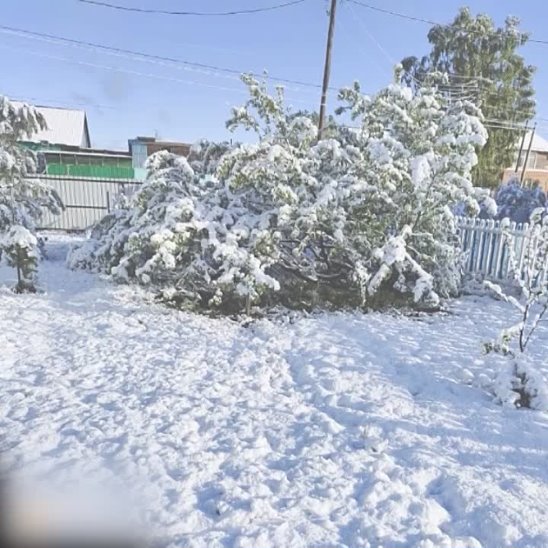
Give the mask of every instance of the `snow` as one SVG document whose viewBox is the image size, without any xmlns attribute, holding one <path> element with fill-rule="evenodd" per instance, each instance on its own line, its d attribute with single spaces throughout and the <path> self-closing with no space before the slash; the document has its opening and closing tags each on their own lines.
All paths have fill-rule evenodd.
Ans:
<svg viewBox="0 0 548 548">
<path fill-rule="evenodd" d="M 134 481 L 129 487 L 138 491 L 158 545 L 191 548 L 348 547 L 371 548 L 544 548 L 548 547 L 548 413 L 499 407 L 485 389 L 503 367 L 502 357 L 480 353 L 484 342 L 493 339 L 506 323 L 510 305 L 487 297 L 468 297 L 452 303 L 448 313 L 410 317 L 392 314 L 333 313 L 277 316 L 245 324 L 181 312 L 146 302 L 146 294 L 127 286 L 112 285 L 97 276 L 64 268 L 67 239 L 51 235 L 45 247 L 49 258 L 40 265 L 41 295 L 15 295 L 6 288 L 0 290 L 1 369 L 0 412 L 4 466 L 11 471 L 37 470 L 51 476 L 72 470 L 111 470 Z M 546 377 L 548 330 L 544 326 L 531 350 L 530 363 Z M 5 286 L 13 284 L 14 272 L 2 268 L 0 280 Z"/>
<path fill-rule="evenodd" d="M 86 114 L 84 110 L 40 106 L 32 107 L 43 116 L 46 122 L 47 127 L 39 130 L 28 139 L 32 142 L 39 143 L 44 142 L 86 148 L 91 148 L 90 140 L 87 125 Z M 17 109 L 25 104 L 16 101 L 12 102 Z"/>
<path fill-rule="evenodd" d="M 0 237 L 0 245 L 7 247 L 14 245 L 22 248 L 33 249 L 38 245 L 38 241 L 34 234 L 24 227 L 19 225 L 15 225 L 10 228 L 9 232 Z"/>
</svg>

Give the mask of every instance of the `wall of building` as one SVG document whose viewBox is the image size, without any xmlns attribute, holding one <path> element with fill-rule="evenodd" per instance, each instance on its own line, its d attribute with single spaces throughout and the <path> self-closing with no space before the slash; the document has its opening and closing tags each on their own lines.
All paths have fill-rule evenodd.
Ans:
<svg viewBox="0 0 548 548">
<path fill-rule="evenodd" d="M 77 147 L 44 143 L 22 142 L 21 144 L 37 153 L 39 160 L 39 172 L 54 176 L 78 177 L 108 179 L 135 179 L 135 173 L 132 163 L 132 158 L 129 152 L 92 149 L 84 149 Z"/>
<path fill-rule="evenodd" d="M 47 163 L 46 172 L 49 175 L 81 177 L 106 178 L 115 179 L 133 179 L 135 175 L 134 170 L 131 166 L 101 165 L 68 164 L 60 163 Z"/>
<path fill-rule="evenodd" d="M 75 153 L 47 151 L 44 155 L 46 159 L 46 173 L 50 175 L 80 177 L 106 178 L 111 179 L 133 179 L 135 174 L 132 165 L 131 157 L 127 156 L 115 156 L 108 154 L 103 154 L 96 152 L 87 154 L 82 152 Z"/>
<path fill-rule="evenodd" d="M 165 150 L 174 154 L 182 156 L 188 156 L 190 149 L 190 145 L 181 143 L 152 142 L 153 143 L 147 143 L 147 150 L 148 156 L 160 151 Z"/>
<path fill-rule="evenodd" d="M 548 193 L 548 169 L 526 169 L 524 176 L 524 184 L 528 185 L 532 185 L 538 183 L 541 188 Z M 506 182 L 515 177 L 521 178 L 521 169 L 516 173 L 513 167 L 505 170 L 503 176 L 503 182 Z"/>
</svg>

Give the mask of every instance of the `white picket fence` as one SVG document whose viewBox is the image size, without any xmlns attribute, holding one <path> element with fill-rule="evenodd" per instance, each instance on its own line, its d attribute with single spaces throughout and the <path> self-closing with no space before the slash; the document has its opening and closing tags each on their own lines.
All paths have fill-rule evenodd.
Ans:
<svg viewBox="0 0 548 548">
<path fill-rule="evenodd" d="M 464 271 L 470 274 L 477 275 L 483 278 L 495 281 L 503 281 L 508 279 L 513 275 L 510 271 L 508 244 L 503 236 L 503 230 L 500 221 L 462 217 L 458 219 L 460 241 L 465 255 Z M 528 223 L 520 224 L 511 222 L 508 229 L 513 238 L 511 239 L 519 272 L 522 272 L 525 253 L 530 241 L 530 232 Z M 548 270 L 548 263 L 544 270 Z M 536 241 L 532 245 L 536 247 Z M 542 277 L 546 277 L 545 271 Z"/>
</svg>

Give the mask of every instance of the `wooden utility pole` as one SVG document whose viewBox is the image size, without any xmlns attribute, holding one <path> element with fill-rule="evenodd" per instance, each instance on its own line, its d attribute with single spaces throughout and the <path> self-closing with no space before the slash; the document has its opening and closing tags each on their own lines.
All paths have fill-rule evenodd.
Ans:
<svg viewBox="0 0 548 548">
<path fill-rule="evenodd" d="M 522 185 L 523 185 L 523 181 L 526 169 L 527 169 L 527 165 L 532 146 L 533 139 L 536 131 L 536 123 L 535 123 L 532 130 L 530 138 L 529 144 L 525 158 L 521 174 L 520 183 Z"/>
<path fill-rule="evenodd" d="M 325 121 L 325 116 L 327 99 L 327 95 L 329 84 L 331 64 L 331 56 L 336 14 L 337 0 L 331 0 L 330 14 L 325 60 L 320 109 L 318 131 L 318 138 L 321 139 Z"/>
<path fill-rule="evenodd" d="M 522 152 L 524 147 L 526 135 L 527 134 L 528 126 L 529 121 L 527 120 L 525 124 L 525 125 L 522 137 L 515 168 L 515 173 L 517 174 L 519 168 L 519 164 L 521 159 Z"/>
</svg>

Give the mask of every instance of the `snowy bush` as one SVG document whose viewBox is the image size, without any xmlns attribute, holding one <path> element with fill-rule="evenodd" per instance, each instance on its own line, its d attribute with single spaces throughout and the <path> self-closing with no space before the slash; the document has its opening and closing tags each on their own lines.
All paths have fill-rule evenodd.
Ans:
<svg viewBox="0 0 548 548">
<path fill-rule="evenodd" d="M 521 262 L 516 259 L 512 233 L 508 230 L 509 220 L 505 223 L 506 228 L 504 235 L 509 253 L 510 267 L 515 285 L 520 289 L 518 298 L 505 292 L 500 286 L 487 281 L 486 286 L 499 298 L 507 302 L 515 309 L 517 322 L 501 332 L 497 340 L 486 344 L 486 351 L 496 352 L 509 358 L 510 363 L 500 374 L 496 380 L 494 390 L 497 399 L 504 404 L 548 410 L 548 386 L 540 374 L 527 362 L 525 353 L 535 333 L 548 310 L 548 217 L 543 215 L 544 210 L 540 208 L 535 210 L 531 216 L 531 227 L 527 237 Z"/>
<path fill-rule="evenodd" d="M 448 104 L 435 88 L 424 87 L 414 96 L 409 88 L 393 85 L 382 91 L 370 101 L 364 101 L 356 87 L 341 94 L 354 118 L 361 118 L 361 128 L 355 133 L 355 144 L 365 153 L 361 164 L 356 162 L 359 175 L 368 182 L 373 191 L 367 198 L 363 219 L 369 241 L 374 242 L 373 259 L 377 259 L 369 285 L 370 292 L 375 292 L 380 281 L 390 283 L 391 287 L 413 292 L 415 302 L 428 301 L 435 303 L 440 295 L 445 297 L 456 293 L 460 283 L 460 254 L 456 237 L 455 219 L 452 209 L 458 203 L 464 203 L 468 214 L 478 214 L 480 200 L 484 200 L 485 191 L 472 187 L 470 172 L 477 161 L 476 149 L 484 144 L 487 136 L 480 120 L 480 114 L 472 104 L 464 102 Z M 373 218 L 378 227 L 370 226 Z"/>
<path fill-rule="evenodd" d="M 13 225 L 8 231 L 0 237 L 0 247 L 3 252 L 8 265 L 18 270 L 18 282 L 14 290 L 19 293 L 35 291 L 35 278 L 39 257 L 39 246 L 37 238 L 27 229 L 20 225 Z"/>
<path fill-rule="evenodd" d="M 33 290 L 39 251 L 38 241 L 35 234 L 35 225 L 45 209 L 57 213 L 63 205 L 54 190 L 37 179 L 28 177 L 36 172 L 36 155 L 17 143 L 29 137 L 39 129 L 46 127 L 43 118 L 35 109 L 27 105 L 15 106 L 6 98 L 0 96 L 0 255 L 7 259 L 8 264 L 16 268 L 18 273 L 17 291 Z"/>
<path fill-rule="evenodd" d="M 358 86 L 340 91 L 341 113 L 348 112 L 358 126 L 353 128 L 331 122 L 326 138 L 318 141 L 315 116 L 286 110 L 282 88 L 272 97 L 264 86 L 249 76 L 243 77 L 251 96 L 243 107 L 235 108 L 226 126 L 256 132 L 258 142 L 232 147 L 200 143 L 186 160 L 163 152 L 148 158 L 148 179 L 125 207 L 110 214 L 96 227 L 92 239 L 72 254 L 70 264 L 104 271 L 123 281 L 135 281 L 158 290 L 164 298 L 226 310 L 241 310 L 254 304 L 265 305 L 280 303 L 293 307 L 320 305 L 351 306 L 374 305 L 389 299 L 428 307 L 437 306 L 440 298 L 456 293 L 460 279 L 460 257 L 452 206 L 463 201 L 471 213 L 478 213 L 480 192 L 470 183 L 470 171 L 477 160 L 476 149 L 485 143 L 486 133 L 475 107 L 466 103 L 447 104 L 435 88 L 423 87 L 416 95 L 402 85 L 391 85 L 371 99 L 363 96 Z"/>
<path fill-rule="evenodd" d="M 264 269 L 272 264 L 265 235 L 259 221 L 246 213 L 239 204 L 241 198 L 228 192 L 211 173 L 211 147 L 202 147 L 187 159 L 165 152 L 156 153 L 147 160 L 148 178 L 132 198 L 128 208 L 116 210 L 105 218 L 95 227 L 90 240 L 72 252 L 68 262 L 73 267 L 85 267 L 105 271 L 120 281 L 136 281 L 146 286 L 151 285 L 160 290 L 163 297 L 169 300 L 209 307 L 225 305 L 232 299 L 248 303 L 259 296 L 264 287 L 279 288 L 276 280 L 266 274 Z"/>
<path fill-rule="evenodd" d="M 527 223 L 533 211 L 539 208 L 547 208 L 546 194 L 537 184 L 530 187 L 523 187 L 518 178 L 512 178 L 498 188 L 495 195 L 496 209 L 495 211 L 485 208 L 482 212 L 482 217 L 501 219 L 508 218 L 517 223 Z"/>
</svg>

